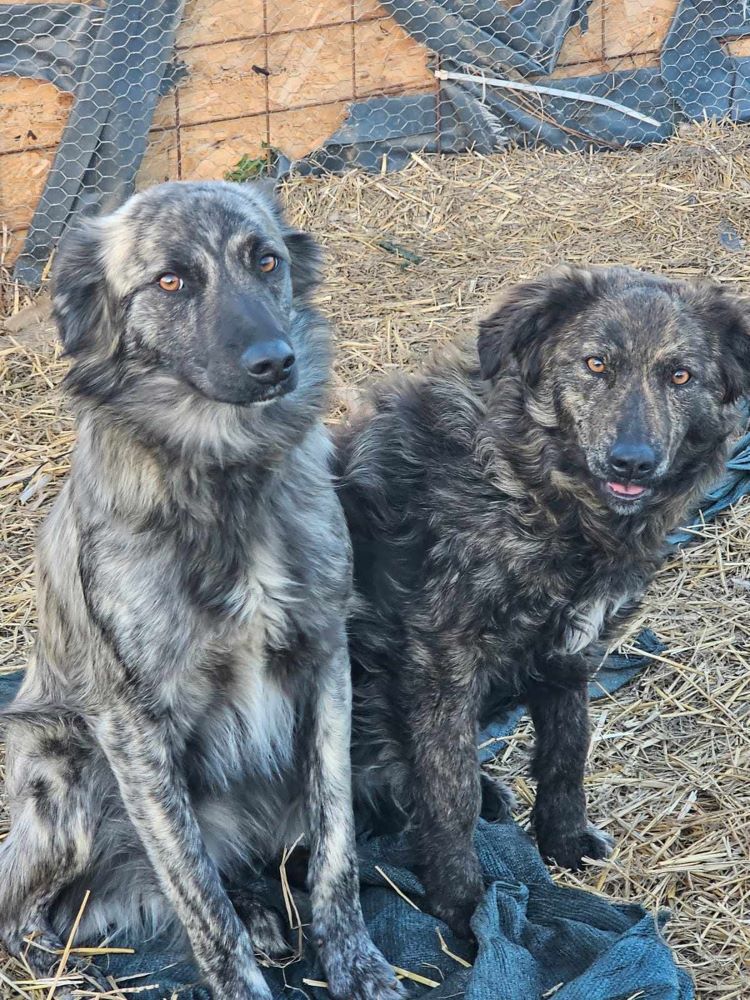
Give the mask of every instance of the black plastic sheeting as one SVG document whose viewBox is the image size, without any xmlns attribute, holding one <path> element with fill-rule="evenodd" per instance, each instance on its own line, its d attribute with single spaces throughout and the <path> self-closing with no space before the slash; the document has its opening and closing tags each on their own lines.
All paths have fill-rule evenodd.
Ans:
<svg viewBox="0 0 750 1000">
<path fill-rule="evenodd" d="M 471 147 L 484 151 L 500 149 L 509 142 L 531 145 L 543 144 L 556 149 L 608 149 L 640 146 L 669 138 L 681 123 L 708 117 L 750 122 L 750 59 L 729 56 L 719 40 L 750 34 L 750 5 L 746 1 L 680 0 L 661 52 L 660 67 L 554 80 L 543 79 L 554 70 L 566 32 L 577 23 L 586 31 L 589 0 L 527 0 L 507 11 L 494 0 L 384 0 L 381 5 L 417 40 L 428 46 L 435 55 L 435 67 L 444 72 L 468 74 L 478 80 L 445 80 L 438 95 L 407 95 L 397 98 L 375 98 L 353 105 L 348 121 L 322 148 L 301 161 L 280 160 L 279 169 L 308 173 L 354 165 L 370 170 L 401 167 L 411 150 L 450 152 Z M 533 85 L 553 87 L 577 96 L 509 92 L 485 82 L 492 78 L 513 81 L 533 79 Z M 648 123 L 618 110 L 582 100 L 586 95 L 607 99 L 652 120 Z M 404 130 L 393 136 L 400 123 Z"/>
<path fill-rule="evenodd" d="M 182 15 L 184 0 L 111 0 L 105 10 L 74 5 L 11 5 L 0 9 L 0 73 L 40 77 L 75 93 L 75 101 L 14 272 L 19 281 L 34 288 L 40 282 L 43 269 L 63 231 L 81 211 L 96 212 L 104 205 L 118 205 L 133 191 L 136 174 L 144 153 L 157 99 L 176 77 L 175 68 L 169 64 L 173 56 L 175 34 Z"/>
<path fill-rule="evenodd" d="M 89 58 L 90 41 L 97 34 L 104 15 L 101 9 L 72 3 L 64 6 L 12 4 L 0 8 L 0 75 L 26 76 L 50 81 L 64 91 L 72 92 L 80 81 Z"/>
<path fill-rule="evenodd" d="M 37 4 L 8 4 L 0 7 L 0 75 L 23 76 L 46 80 L 65 92 L 74 92 L 82 79 L 90 60 L 92 47 L 104 22 L 105 13 L 104 9 L 73 3 L 63 5 Z M 185 67 L 176 61 L 167 65 L 159 89 L 160 95 L 168 93 L 185 74 Z M 145 6 L 142 1 L 132 5 L 139 12 Z M 170 18 L 168 7 L 164 13 Z"/>
<path fill-rule="evenodd" d="M 471 148 L 490 153 L 511 142 L 565 149 L 607 149 L 638 146 L 668 138 L 682 122 L 708 117 L 750 122 L 750 60 L 730 56 L 719 40 L 750 34 L 750 4 L 745 0 L 680 0 L 661 53 L 660 68 L 624 71 L 554 81 L 545 79 L 554 69 L 567 31 L 578 23 L 585 32 L 590 0 L 525 0 L 508 11 L 495 0 L 381 0 L 383 6 L 410 35 L 434 52 L 434 66 L 441 80 L 440 93 L 369 98 L 352 104 L 346 123 L 312 155 L 296 162 L 279 155 L 273 173 L 339 171 L 354 165 L 371 170 L 400 168 L 414 151 L 455 152 Z M 47 79 L 76 96 L 74 106 L 14 274 L 26 284 L 36 286 L 56 242 L 77 214 L 116 204 L 131 194 L 158 96 L 168 91 L 186 70 L 174 60 L 174 38 L 185 0 L 110 0 L 105 10 L 80 4 L 13 4 L 0 7 L 0 73 Z M 510 91 L 486 82 L 490 79 L 554 86 L 572 96 Z M 625 106 L 628 112 L 585 100 L 587 95 Z M 468 74 L 473 80 L 443 78 L 442 73 Z"/>
</svg>

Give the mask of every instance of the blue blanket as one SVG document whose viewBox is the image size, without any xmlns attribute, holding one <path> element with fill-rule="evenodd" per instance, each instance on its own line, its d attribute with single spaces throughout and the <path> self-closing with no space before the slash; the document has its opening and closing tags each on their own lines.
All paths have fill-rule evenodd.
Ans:
<svg viewBox="0 0 750 1000">
<path fill-rule="evenodd" d="M 463 996 L 468 1000 L 535 1000 L 564 983 L 554 996 L 559 1000 L 624 1000 L 633 996 L 650 1000 L 693 1000 L 691 979 L 676 967 L 659 929 L 664 917 L 654 918 L 638 905 L 614 905 L 590 893 L 555 886 L 529 837 L 518 826 L 480 822 L 475 838 L 487 884 L 485 895 L 472 920 L 479 948 L 475 951 L 452 935 L 443 923 L 409 905 L 387 885 L 378 868 L 417 904 L 421 903 L 421 886 L 412 871 L 412 857 L 404 837 L 378 838 L 361 846 L 362 909 L 374 940 L 394 965 L 431 980 L 430 986 L 406 980 L 410 996 L 446 999 Z M 130 959 L 110 959 L 113 974 L 150 972 L 149 981 L 161 985 L 155 995 L 169 997 L 171 989 L 195 981 L 195 971 L 188 965 L 173 966 L 169 953 L 154 947 Z M 323 971 L 309 951 L 301 961 L 282 970 L 268 969 L 267 978 L 275 997 L 291 996 L 301 988 L 312 1000 L 328 996 L 323 989 L 305 984 L 304 979 L 323 980 Z M 178 995 L 194 1000 L 209 1000 L 205 989 L 189 987 Z M 266 884 L 268 899 L 280 903 L 280 885 L 269 878 Z M 468 968 L 440 949 L 439 929 L 449 950 L 470 964 Z M 304 895 L 296 896 L 303 922 L 308 912 Z"/>
</svg>

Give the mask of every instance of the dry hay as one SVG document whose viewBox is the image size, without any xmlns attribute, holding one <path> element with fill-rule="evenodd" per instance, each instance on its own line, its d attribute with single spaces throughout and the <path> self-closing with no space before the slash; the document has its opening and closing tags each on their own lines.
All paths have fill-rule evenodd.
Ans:
<svg viewBox="0 0 750 1000">
<path fill-rule="evenodd" d="M 398 367 L 414 368 L 433 347 L 454 337 L 501 285 L 561 260 L 632 264 L 679 276 L 706 274 L 750 288 L 750 256 L 722 246 L 721 232 L 750 236 L 750 141 L 746 129 L 709 126 L 645 151 L 591 156 L 519 151 L 503 155 L 418 159 L 402 174 L 293 180 L 284 192 L 295 222 L 312 230 L 327 248 L 329 278 L 321 304 L 338 326 L 337 386 L 341 403 L 355 386 Z M 669 649 L 638 682 L 593 706 L 594 746 L 588 783 L 592 814 L 618 839 L 615 857 L 577 877 L 561 874 L 559 880 L 604 893 L 610 899 L 640 900 L 653 911 L 668 905 L 674 913 L 666 932 L 680 962 L 695 974 L 699 998 L 750 998 L 748 959 L 750 952 L 750 615 L 750 504 L 747 500 L 702 533 L 699 543 L 677 554 L 655 584 L 642 619 L 666 641 Z M 22 665 L 35 627 L 31 564 L 33 533 L 64 477 L 73 440 L 72 425 L 55 389 L 65 365 L 40 343 L 35 319 L 27 330 L 15 318 L 15 339 L 0 339 L 2 449 L 0 453 L 2 638 L 0 673 Z M 528 806 L 531 791 L 523 775 L 531 733 L 525 724 L 512 738 L 499 768 L 512 774 L 522 803 Z M 17 996 L 1 978 L 28 978 L 18 964 L 0 960 L 0 998 Z M 3 301 L 12 313 L 24 303 L 6 281 Z"/>
</svg>

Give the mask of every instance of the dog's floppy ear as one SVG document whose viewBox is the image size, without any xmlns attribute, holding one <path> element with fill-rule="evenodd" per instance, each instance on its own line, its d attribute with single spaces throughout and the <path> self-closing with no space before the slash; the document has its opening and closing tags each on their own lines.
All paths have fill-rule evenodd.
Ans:
<svg viewBox="0 0 750 1000">
<path fill-rule="evenodd" d="M 284 232 L 284 239 L 290 254 L 293 294 L 295 298 L 304 298 L 320 283 L 322 270 L 322 252 L 313 237 L 306 231 L 292 230 Z"/>
<path fill-rule="evenodd" d="M 102 248 L 102 229 L 95 220 L 89 220 L 64 235 L 57 250 L 52 274 L 53 290 L 53 313 L 66 355 L 75 355 L 91 347 L 108 321 L 107 299 Z"/>
<path fill-rule="evenodd" d="M 725 386 L 724 402 L 732 403 L 745 394 L 750 393 L 750 300 L 731 293 L 718 284 L 704 283 L 697 285 L 695 307 L 703 323 L 718 336 L 720 355 L 719 361 Z"/>
<path fill-rule="evenodd" d="M 482 379 L 492 379 L 511 358 L 516 360 L 525 379 L 532 384 L 539 376 L 543 367 L 544 345 L 551 331 L 591 303 L 597 294 L 600 278 L 596 271 L 570 266 L 561 266 L 531 281 L 515 285 L 492 306 L 490 312 L 479 322 L 478 350 Z"/>
</svg>

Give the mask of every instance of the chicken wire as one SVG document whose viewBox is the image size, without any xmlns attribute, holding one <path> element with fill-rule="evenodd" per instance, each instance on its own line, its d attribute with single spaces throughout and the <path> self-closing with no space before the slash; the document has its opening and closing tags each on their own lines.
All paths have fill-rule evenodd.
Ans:
<svg viewBox="0 0 750 1000">
<path fill-rule="evenodd" d="M 750 15 L 747 0 L 521 0 L 186 0 L 93 0 L 87 3 L 0 3 L 0 222 L 5 262 L 14 261 L 16 279 L 38 286 L 58 239 L 80 214 L 115 206 L 135 188 L 169 178 L 213 177 L 246 180 L 263 173 L 338 171 L 354 165 L 370 170 L 398 169 L 415 152 L 499 151 L 510 142 L 566 149 L 618 149 L 666 139 L 685 121 L 713 118 L 745 122 L 750 116 Z"/>
</svg>

